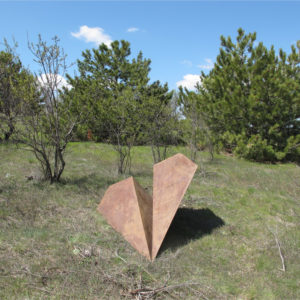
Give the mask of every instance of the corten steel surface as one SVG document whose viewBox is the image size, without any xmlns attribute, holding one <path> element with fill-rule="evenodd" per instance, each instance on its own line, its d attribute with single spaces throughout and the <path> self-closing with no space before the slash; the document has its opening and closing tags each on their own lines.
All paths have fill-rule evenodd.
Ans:
<svg viewBox="0 0 300 300">
<path fill-rule="evenodd" d="M 182 199 L 192 179 L 198 166 L 182 154 L 178 154 L 161 162 L 154 165 L 153 176 L 153 212 L 152 235 L 152 247 L 151 254 L 153 259 L 155 258 L 166 234 Z"/>
<path fill-rule="evenodd" d="M 153 198 L 131 177 L 110 186 L 107 190 L 98 207 L 99 212 L 105 217 L 107 221 L 116 231 L 120 232 L 127 241 L 138 251 L 150 260 L 153 260 L 156 256 L 183 197 L 192 179 L 198 166 L 181 154 L 177 154 L 172 157 L 154 165 L 153 180 Z"/>
<path fill-rule="evenodd" d="M 152 199 L 136 181 L 131 177 L 110 186 L 107 190 L 101 202 L 98 207 L 98 209 L 108 222 L 116 231 L 120 232 L 129 243 L 142 254 L 151 260 L 149 249 L 151 240 Z"/>
</svg>

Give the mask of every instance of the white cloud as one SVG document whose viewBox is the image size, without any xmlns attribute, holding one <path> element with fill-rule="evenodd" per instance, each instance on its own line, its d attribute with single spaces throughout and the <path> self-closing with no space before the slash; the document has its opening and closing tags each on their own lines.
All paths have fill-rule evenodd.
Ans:
<svg viewBox="0 0 300 300">
<path fill-rule="evenodd" d="M 200 75 L 196 74 L 187 74 L 183 76 L 183 80 L 176 82 L 177 87 L 181 86 L 186 88 L 190 90 L 194 90 L 197 83 L 198 81 L 200 84 Z"/>
<path fill-rule="evenodd" d="M 78 32 L 71 32 L 71 35 L 86 42 L 92 42 L 96 44 L 97 45 L 99 45 L 103 43 L 109 47 L 112 42 L 111 37 L 107 34 L 104 33 L 104 29 L 99 27 L 89 27 L 85 25 L 81 26 Z"/>
<path fill-rule="evenodd" d="M 131 33 L 139 31 L 139 28 L 135 27 L 131 27 L 127 29 L 127 32 Z"/>
<path fill-rule="evenodd" d="M 207 58 L 205 60 L 206 64 L 202 65 L 198 65 L 199 68 L 202 69 L 209 70 L 213 68 L 213 63 L 211 59 Z"/>
<path fill-rule="evenodd" d="M 67 83 L 66 79 L 62 76 L 58 74 L 41 74 L 41 75 L 37 77 L 38 82 L 42 85 L 40 86 L 45 86 L 53 84 L 55 84 L 56 81 L 57 83 L 57 88 L 62 89 L 62 87 L 67 87 L 65 88 L 70 89 L 71 87 L 71 85 Z"/>
<path fill-rule="evenodd" d="M 185 65 L 189 67 L 192 67 L 193 64 L 192 63 L 190 60 L 186 60 L 186 59 L 182 61 L 181 60 L 181 64 Z"/>
</svg>

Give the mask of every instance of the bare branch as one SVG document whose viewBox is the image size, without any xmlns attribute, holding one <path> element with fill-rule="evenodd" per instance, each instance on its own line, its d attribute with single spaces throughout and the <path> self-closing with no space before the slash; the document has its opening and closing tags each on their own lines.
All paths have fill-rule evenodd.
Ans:
<svg viewBox="0 0 300 300">
<path fill-rule="evenodd" d="M 280 270 L 284 272 L 286 271 L 286 269 L 284 257 L 281 250 L 281 246 L 276 233 L 271 230 L 268 228 L 269 230 L 273 235 L 278 249 L 282 265 L 282 268 Z"/>
</svg>

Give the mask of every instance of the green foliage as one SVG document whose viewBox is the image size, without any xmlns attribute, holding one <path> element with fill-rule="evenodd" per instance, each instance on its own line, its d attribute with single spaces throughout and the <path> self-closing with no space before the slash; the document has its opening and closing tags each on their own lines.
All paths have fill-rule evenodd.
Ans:
<svg viewBox="0 0 300 300">
<path fill-rule="evenodd" d="M 294 140 L 300 131 L 300 71 L 299 67 L 300 55 L 296 52 L 296 48 L 292 46 L 289 56 L 282 49 L 277 56 L 273 46 L 268 50 L 261 42 L 255 47 L 256 34 L 246 34 L 243 30 L 239 28 L 236 43 L 233 43 L 230 37 L 226 38 L 221 36 L 221 48 L 214 67 L 208 75 L 202 74 L 202 85 L 198 87 L 198 92 L 206 101 L 199 102 L 207 123 L 219 141 L 224 141 L 224 147 L 233 152 L 238 145 L 236 152 L 241 156 L 260 161 L 269 161 L 289 159 L 298 160 L 297 151 L 293 150 L 293 156 L 289 152 L 289 139 Z M 223 137 L 226 132 L 234 136 L 235 144 Z M 239 145 L 236 144 L 239 139 Z"/>
<path fill-rule="evenodd" d="M 287 141 L 287 145 L 285 149 L 284 148 L 284 152 L 287 158 L 292 161 L 297 161 L 299 164 L 300 160 L 300 134 L 296 135 L 298 136 L 291 136 Z"/>
<path fill-rule="evenodd" d="M 74 131 L 73 141 L 88 141 L 88 133 L 89 129 L 88 125 L 84 123 L 85 124 L 81 124 L 77 125 Z"/>
<path fill-rule="evenodd" d="M 143 99 L 140 113 L 142 113 L 141 126 L 141 141 L 151 146 L 154 164 L 166 158 L 168 145 L 177 144 L 178 138 L 178 118 L 176 110 L 176 104 L 173 91 L 169 92 L 168 85 L 166 84 L 162 85 L 158 80 L 153 83 L 145 87 L 142 91 L 142 95 Z"/>
<path fill-rule="evenodd" d="M 68 77 L 69 82 L 73 88 L 67 93 L 69 98 L 76 98 L 80 102 L 85 104 L 89 118 L 88 116 L 87 126 L 92 132 L 97 141 L 107 141 L 112 143 L 119 154 L 119 172 L 123 173 L 126 169 L 130 170 L 130 163 L 131 159 L 130 152 L 131 147 L 135 144 L 141 127 L 143 97 L 142 91 L 146 86 L 149 80 L 148 75 L 150 68 L 150 60 L 144 59 L 141 51 L 137 57 L 130 60 L 129 57 L 131 53 L 129 42 L 123 41 L 114 41 L 109 48 L 104 44 L 100 45 L 98 49 L 87 50 L 82 53 L 83 59 L 77 61 L 78 69 L 80 75 L 74 78 Z M 78 113 L 75 108 L 74 113 Z"/>
<path fill-rule="evenodd" d="M 130 171 L 131 167 L 131 147 L 134 145 L 140 130 L 140 116 L 140 104 L 136 95 L 130 88 L 126 88 L 121 91 L 117 99 L 113 97 L 104 100 L 106 104 L 106 111 L 110 118 L 108 122 L 107 128 L 109 133 L 109 142 L 112 143 L 115 149 L 119 153 L 118 170 L 120 174 Z"/>
<path fill-rule="evenodd" d="M 131 53 L 129 42 L 123 41 L 114 41 L 109 48 L 104 44 L 100 45 L 98 49 L 87 50 L 82 53 L 83 59 L 77 61 L 78 70 L 80 75 L 73 78 L 67 75 L 69 83 L 74 87 L 70 92 L 73 97 L 77 97 L 81 102 L 86 104 L 89 113 L 88 126 L 92 131 L 97 140 L 107 140 L 111 137 L 109 130 L 112 117 L 108 112 L 108 106 L 112 98 L 118 100 L 124 89 L 130 89 L 137 93 L 136 97 L 139 97 L 138 92 L 141 87 L 146 85 L 149 79 L 148 74 L 150 70 L 150 60 L 144 59 L 141 51 L 136 58 L 128 60 Z M 120 105 L 123 103 L 120 100 Z"/>
<path fill-rule="evenodd" d="M 15 48 L 10 47 L 4 39 L 4 44 L 6 45 L 6 49 L 4 51 L 0 51 L 0 140 L 9 140 L 12 135 L 15 131 L 16 124 L 19 116 L 21 112 L 21 105 L 23 100 L 22 93 L 19 92 L 24 89 L 24 81 L 32 79 L 30 76 L 29 72 L 25 70 L 19 58 L 15 52 Z"/>
<path fill-rule="evenodd" d="M 259 135 L 255 135 L 251 136 L 251 138 L 247 140 L 246 136 L 238 135 L 240 136 L 236 136 L 237 144 L 237 145 L 234 152 L 239 156 L 251 160 L 255 160 L 261 162 L 268 160 L 266 161 L 275 161 L 277 158 L 274 151 L 273 147 L 270 145 L 268 145 L 267 140 L 262 140 L 261 136 Z"/>
<path fill-rule="evenodd" d="M 181 122 L 183 126 L 182 130 L 185 132 L 184 136 L 185 142 L 189 145 L 190 149 L 190 157 L 194 162 L 196 159 L 197 151 L 200 150 L 209 149 L 212 160 L 215 147 L 215 141 L 211 131 L 206 122 L 203 113 L 202 107 L 205 101 L 201 94 L 189 91 L 180 87 L 179 92 L 178 102 L 182 115 L 187 119 Z"/>
<path fill-rule="evenodd" d="M 68 77 L 69 82 L 73 88 L 67 92 L 68 97 L 79 99 L 79 102 L 86 104 L 89 116 L 87 126 L 92 132 L 97 141 L 104 141 L 112 143 L 119 154 L 119 172 L 123 174 L 126 164 L 130 170 L 130 150 L 133 145 L 141 143 L 152 145 L 154 162 L 164 159 L 165 155 L 161 151 L 163 147 L 165 153 L 166 147 L 173 142 L 176 131 L 176 115 L 175 110 L 172 106 L 172 97 L 173 93 L 168 91 L 168 84 L 163 85 L 158 81 L 149 85 L 150 59 L 144 59 L 141 52 L 133 59 L 128 59 L 131 53 L 129 41 L 114 41 L 109 48 L 104 44 L 100 45 L 98 49 L 87 50 L 82 53 L 83 59 L 77 61 L 79 75 L 74 78 Z M 77 137 L 83 134 L 78 132 Z M 82 126 L 77 128 L 82 131 Z M 74 114 L 79 113 L 75 109 Z"/>
</svg>

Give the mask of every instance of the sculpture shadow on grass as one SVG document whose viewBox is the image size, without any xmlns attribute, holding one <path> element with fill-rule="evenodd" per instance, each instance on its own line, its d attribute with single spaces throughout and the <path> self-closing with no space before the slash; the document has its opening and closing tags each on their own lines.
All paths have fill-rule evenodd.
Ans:
<svg viewBox="0 0 300 300">
<path fill-rule="evenodd" d="M 159 251 L 158 256 L 168 249 L 174 250 L 178 248 L 183 246 L 192 240 L 198 239 L 205 235 L 210 234 L 216 229 L 226 224 L 221 218 L 217 216 L 209 209 L 179 208 L 170 226 L 165 238 Z"/>
</svg>

